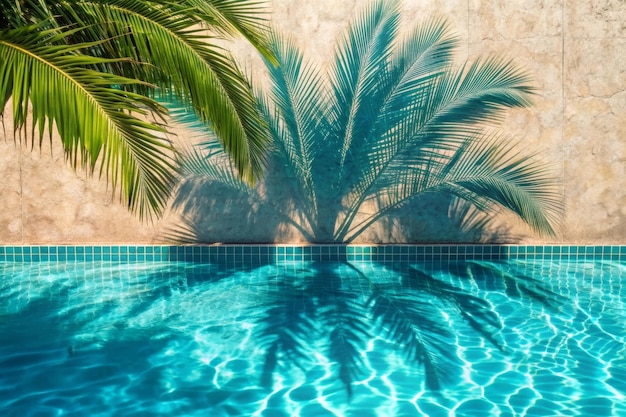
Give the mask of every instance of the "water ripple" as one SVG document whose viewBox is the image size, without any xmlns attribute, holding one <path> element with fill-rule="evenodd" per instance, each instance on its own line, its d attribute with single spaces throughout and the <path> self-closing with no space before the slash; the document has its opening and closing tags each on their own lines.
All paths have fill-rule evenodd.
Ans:
<svg viewBox="0 0 626 417">
<path fill-rule="evenodd" d="M 180 263 L 127 264 L 97 263 L 1 264 L 0 269 L 0 406 L 4 416 L 213 416 L 298 417 L 336 416 L 381 417 L 385 416 L 566 415 L 626 416 L 626 301 L 626 266 L 608 262 L 589 263 L 515 262 L 500 264 L 460 265 L 426 265 L 328 264 L 268 265 L 250 270 L 229 269 L 222 266 Z M 395 329 L 383 310 L 376 317 L 370 308 L 373 288 L 386 294 L 385 301 L 399 312 L 424 313 L 424 321 Z M 428 363 L 446 374 L 437 391 L 427 385 Z M 331 351 L 329 333 L 338 327 L 345 338 L 341 351 Z M 276 317 L 267 314 L 270 308 L 288 315 L 273 329 Z M 541 301 L 553 293 L 565 301 L 554 304 Z M 416 304 L 396 305 L 411 296 Z M 276 345 L 276 356 L 270 356 L 269 343 Z M 475 310 L 465 317 L 459 306 Z M 263 380 L 269 368 L 271 380 Z M 417 350 L 421 345 L 431 356 Z"/>
</svg>

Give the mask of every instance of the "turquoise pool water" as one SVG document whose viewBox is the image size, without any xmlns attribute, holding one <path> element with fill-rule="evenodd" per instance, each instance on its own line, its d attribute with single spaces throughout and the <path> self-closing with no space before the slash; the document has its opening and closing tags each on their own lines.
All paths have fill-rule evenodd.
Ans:
<svg viewBox="0 0 626 417">
<path fill-rule="evenodd" d="M 529 260 L 499 261 L 409 262 L 282 262 L 238 267 L 196 262 L 0 262 L 0 416 L 301 416 L 536 416 L 559 415 L 584 416 L 626 416 L 626 264 L 613 261 Z"/>
</svg>

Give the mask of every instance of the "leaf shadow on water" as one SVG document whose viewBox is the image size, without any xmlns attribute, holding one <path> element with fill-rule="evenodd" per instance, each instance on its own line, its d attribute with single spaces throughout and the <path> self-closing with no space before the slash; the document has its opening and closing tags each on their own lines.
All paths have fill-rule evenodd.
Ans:
<svg viewBox="0 0 626 417">
<path fill-rule="evenodd" d="M 189 338 L 184 327 L 180 326 L 181 299 L 188 306 L 205 298 L 204 289 L 236 275 L 245 274 L 245 269 L 214 265 L 209 270 L 205 264 L 176 262 L 147 267 L 143 264 L 96 265 L 90 270 L 80 263 L 60 266 L 63 274 L 57 277 L 57 269 L 28 271 L 27 283 L 22 282 L 22 292 L 0 293 L 0 300 L 6 301 L 7 313 L 0 325 L 0 384 L 7 396 L 0 395 L 0 408 L 7 404 L 9 415 L 27 415 L 54 397 L 57 408 L 82 415 L 109 412 L 113 415 L 166 415 L 158 412 L 161 403 L 178 409 L 176 416 L 194 412 L 194 407 L 203 407 L 209 410 L 228 407 L 226 402 L 239 387 L 220 388 L 213 385 L 215 365 L 190 366 L 190 356 L 180 342 Z"/>
<path fill-rule="evenodd" d="M 461 373 L 463 364 L 456 349 L 450 349 L 457 324 L 452 325 L 443 318 L 444 311 L 454 321 L 462 321 L 478 336 L 505 354 L 507 349 L 499 334 L 503 326 L 500 316 L 484 295 L 495 291 L 504 293 L 509 297 L 540 303 L 547 308 L 559 309 L 566 303 L 566 298 L 553 292 L 539 279 L 502 270 L 497 264 L 469 261 L 448 264 L 444 267 L 429 265 L 410 265 L 395 263 L 379 263 L 394 279 L 383 279 L 372 277 L 358 265 L 347 262 L 330 263 L 326 262 L 313 263 L 310 268 L 292 276 L 284 275 L 267 293 L 263 316 L 258 320 L 260 344 L 265 351 L 261 385 L 271 387 L 275 373 L 293 366 L 305 371 L 311 364 L 311 352 L 322 354 L 333 364 L 335 376 L 342 384 L 349 399 L 353 396 L 353 385 L 364 373 L 363 350 L 374 335 L 382 335 L 388 339 L 407 364 L 421 367 L 425 388 L 435 393 L 447 386 Z M 442 272 L 453 278 L 448 282 L 439 278 Z M 468 286 L 481 290 L 477 292 L 468 290 Z"/>
</svg>

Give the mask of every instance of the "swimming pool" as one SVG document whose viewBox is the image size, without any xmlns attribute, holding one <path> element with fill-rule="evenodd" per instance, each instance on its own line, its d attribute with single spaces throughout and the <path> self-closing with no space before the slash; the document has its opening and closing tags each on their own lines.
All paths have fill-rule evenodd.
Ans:
<svg viewBox="0 0 626 417">
<path fill-rule="evenodd" d="M 0 414 L 4 416 L 384 416 L 567 415 L 626 416 L 626 266 L 620 248 L 603 248 L 599 256 L 586 248 L 568 249 L 546 256 L 546 249 L 508 248 L 484 247 L 479 249 L 433 248 L 231 248 L 176 249 L 133 247 L 38 247 L 0 250 Z"/>
</svg>

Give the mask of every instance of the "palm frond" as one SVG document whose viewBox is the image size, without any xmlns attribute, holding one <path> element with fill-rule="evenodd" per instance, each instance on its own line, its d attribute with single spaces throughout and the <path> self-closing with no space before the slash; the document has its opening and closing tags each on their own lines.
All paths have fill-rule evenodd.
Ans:
<svg viewBox="0 0 626 417">
<path fill-rule="evenodd" d="M 354 172 L 349 181 L 344 181 L 345 188 L 350 191 L 346 210 L 348 214 L 344 219 L 336 236 L 346 236 L 359 208 L 367 198 L 376 193 L 385 186 L 377 182 L 386 169 L 401 152 L 407 152 L 407 148 L 414 144 L 412 140 L 414 131 L 420 127 L 413 124 L 420 120 L 413 115 L 420 113 L 428 104 L 424 102 L 432 85 L 448 66 L 451 58 L 451 52 L 457 42 L 455 38 L 449 34 L 449 28 L 445 21 L 434 20 L 422 26 L 418 26 L 395 52 L 392 59 L 393 65 L 388 74 L 389 81 L 379 83 L 381 103 L 371 106 L 376 108 L 375 120 L 363 140 L 363 145 L 351 149 L 352 163 L 349 168 Z M 423 161 L 430 157 L 431 152 L 425 151 L 418 153 Z M 370 103 L 374 99 L 368 98 Z"/>
<path fill-rule="evenodd" d="M 481 211 L 467 201 L 453 196 L 448 209 L 448 216 L 459 231 L 465 236 L 467 236 L 466 241 L 480 243 L 487 243 L 494 242 L 501 240 L 514 243 L 519 239 L 500 228 L 496 231 L 492 225 L 495 219 L 496 213 Z"/>
<path fill-rule="evenodd" d="M 162 210 L 169 194 L 173 179 L 174 162 L 172 158 L 173 151 L 168 141 L 161 137 L 165 130 L 158 125 L 146 121 L 133 115 L 145 115 L 148 109 L 162 114 L 165 110 L 156 102 L 146 97 L 123 90 L 122 86 L 128 86 L 142 82 L 89 69 L 110 60 L 82 55 L 79 52 L 91 44 L 64 45 L 63 38 L 74 32 L 59 33 L 55 30 L 43 30 L 38 26 L 26 26 L 18 29 L 3 31 L 0 35 L 0 96 L 12 99 L 14 122 L 17 129 L 25 126 L 29 106 L 32 106 L 33 130 L 38 126 L 40 139 L 44 136 L 46 127 L 51 134 L 53 124 L 58 131 L 68 159 L 74 167 L 83 166 L 90 170 L 95 169 L 97 161 L 101 163 L 100 173 L 105 172 L 112 183 L 113 190 L 119 187 L 122 201 L 142 217 L 147 217 Z"/>
<path fill-rule="evenodd" d="M 498 58 L 486 58 L 454 68 L 452 55 L 458 43 L 444 20 L 433 20 L 415 28 L 404 40 L 398 34 L 399 6 L 397 1 L 372 1 L 349 26 L 345 35 L 340 39 L 328 72 L 328 86 L 290 40 L 275 33 L 270 45 L 281 65 L 277 67 L 268 62 L 271 86 L 268 94 L 258 93 L 259 111 L 267 123 L 273 142 L 271 154 L 284 175 L 272 177 L 292 187 L 289 204 L 298 211 L 288 223 L 308 232 L 305 238 L 318 242 L 350 242 L 375 222 L 427 192 L 443 192 L 467 201 L 485 214 L 503 208 L 514 212 L 536 232 L 554 236 L 554 226 L 561 216 L 560 199 L 553 175 L 533 156 L 514 155 L 512 148 L 485 133 L 501 122 L 506 110 L 528 106 L 535 91 L 527 73 L 512 63 Z M 364 206 L 376 208 L 373 214 L 365 214 Z"/>
<path fill-rule="evenodd" d="M 456 72 L 451 71 L 446 73 L 441 79 L 440 84 L 436 90 L 436 96 L 440 97 L 440 101 L 433 110 L 431 126 L 457 126 L 467 124 L 482 124 L 489 123 L 498 124 L 501 120 L 505 110 L 517 107 L 522 108 L 530 106 L 531 102 L 530 98 L 535 90 L 530 84 L 529 74 L 517 67 L 510 61 L 506 61 L 500 58 L 494 57 L 484 60 L 477 60 L 471 64 L 464 66 Z"/>
<path fill-rule="evenodd" d="M 269 15 L 269 10 L 263 3 L 256 0 L 184 0 L 183 4 L 188 5 L 192 8 L 198 10 L 198 15 L 204 23 L 212 30 L 233 37 L 242 35 L 262 54 L 264 58 L 276 65 L 277 61 L 269 42 L 269 36 L 268 19 L 263 17 Z"/>
<path fill-rule="evenodd" d="M 410 162 L 395 171 L 393 176 L 386 172 L 378 181 L 377 199 L 378 209 L 376 213 L 362 220 L 360 224 L 353 226 L 349 232 L 352 239 L 380 218 L 406 204 L 424 192 L 448 192 L 468 202 L 484 213 L 492 212 L 499 207 L 505 208 L 518 216 L 536 232 L 548 236 L 555 236 L 555 228 L 562 216 L 561 195 L 558 188 L 558 182 L 546 165 L 533 155 L 521 155 L 517 148 L 511 141 L 496 135 L 471 138 L 454 153 L 440 160 L 432 159 L 425 165 L 418 165 L 424 161 Z"/>
<path fill-rule="evenodd" d="M 123 65 L 110 66 L 105 70 L 132 78 L 142 79 L 159 88 L 158 95 L 169 100 L 175 99 L 197 114 L 203 122 L 209 123 L 233 160 L 239 174 L 246 182 L 253 183 L 261 176 L 266 163 L 264 156 L 267 130 L 259 115 L 250 84 L 233 59 L 225 50 L 212 44 L 213 39 L 202 26 L 201 11 L 191 8 L 189 3 L 152 2 L 137 0 L 117 0 L 113 1 L 93 0 L 83 0 L 76 2 L 62 2 L 58 8 L 64 21 L 77 22 L 91 29 L 92 37 L 100 39 L 104 36 L 107 40 L 97 52 L 107 56 L 132 58 Z M 155 96 L 155 89 L 140 85 L 139 93 Z"/>
<path fill-rule="evenodd" d="M 477 62 L 456 72 L 450 70 L 445 59 L 438 68 L 435 62 L 430 68 L 435 73 L 435 77 L 429 77 L 414 86 L 420 94 L 409 101 L 402 102 L 402 97 L 398 96 L 395 113 L 389 111 L 384 114 L 385 120 L 399 121 L 376 134 L 377 141 L 370 147 L 370 164 L 360 161 L 360 165 L 368 168 L 358 177 L 361 182 L 352 187 L 353 197 L 339 235 L 346 236 L 351 223 L 354 219 L 358 209 L 368 197 L 387 195 L 388 203 L 379 208 L 378 218 L 405 203 L 411 194 L 416 195 L 431 188 L 428 181 L 450 161 L 450 154 L 480 135 L 483 123 L 497 123 L 501 118 L 504 110 L 513 107 L 524 107 L 530 104 L 529 98 L 533 90 L 529 85 L 528 75 L 511 64 L 494 58 Z M 448 49 L 454 45 L 453 40 L 442 38 L 443 45 L 442 56 L 448 57 Z M 436 39 L 435 35 L 444 36 L 446 27 L 434 25 L 432 38 Z M 374 218 L 363 220 L 361 230 L 373 223 Z M 421 34 L 418 39 L 426 36 Z"/>
</svg>

